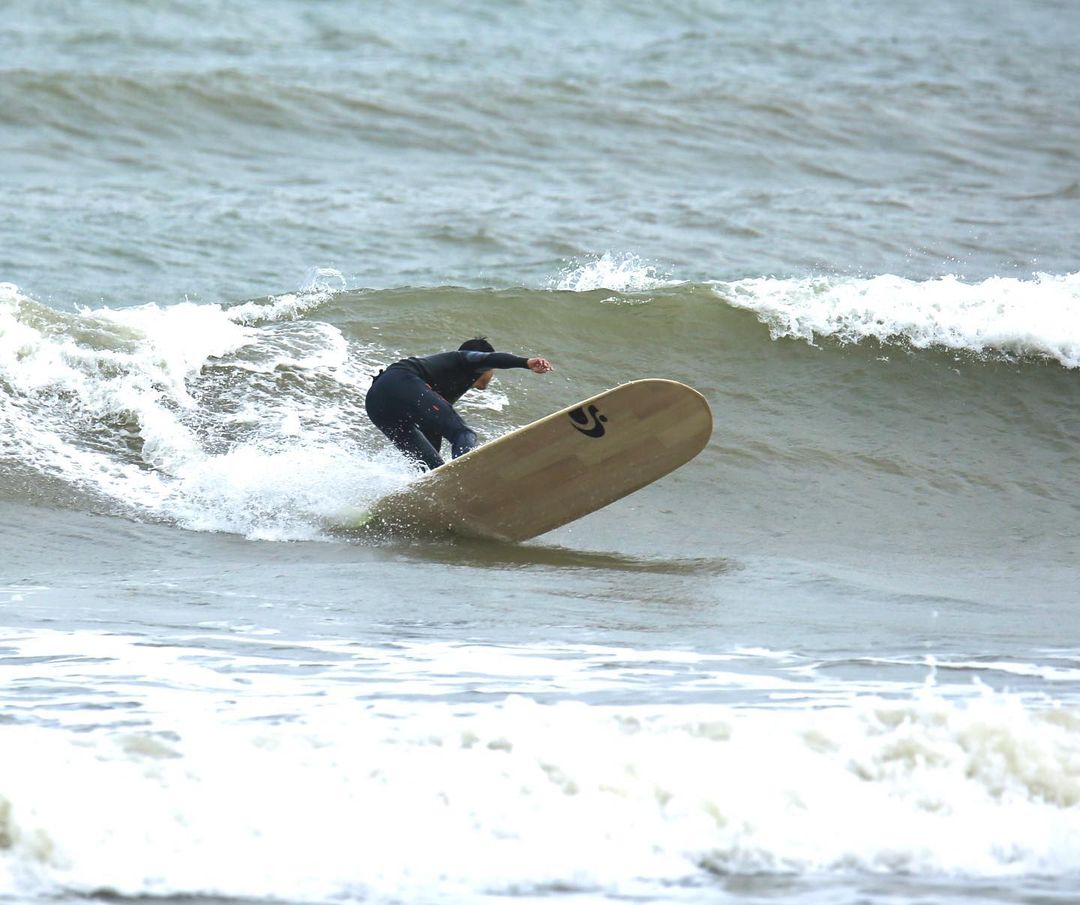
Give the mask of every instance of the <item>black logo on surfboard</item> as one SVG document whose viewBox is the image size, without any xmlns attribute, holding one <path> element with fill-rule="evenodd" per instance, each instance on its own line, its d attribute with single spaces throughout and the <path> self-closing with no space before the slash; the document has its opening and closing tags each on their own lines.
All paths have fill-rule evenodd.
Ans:
<svg viewBox="0 0 1080 905">
<path fill-rule="evenodd" d="M 604 424 L 608 420 L 606 416 L 599 413 L 595 404 L 587 407 L 579 407 L 568 413 L 574 427 L 581 433 L 592 438 L 598 438 L 603 437 L 606 431 Z"/>
</svg>

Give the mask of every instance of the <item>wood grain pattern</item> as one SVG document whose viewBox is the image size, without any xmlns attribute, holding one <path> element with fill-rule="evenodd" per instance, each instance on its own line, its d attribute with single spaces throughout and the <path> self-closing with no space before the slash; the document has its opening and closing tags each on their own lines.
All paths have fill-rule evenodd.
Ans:
<svg viewBox="0 0 1080 905">
<path fill-rule="evenodd" d="M 368 514 L 355 522 L 369 529 L 445 532 L 513 541 L 529 539 L 586 515 L 658 479 L 698 455 L 712 436 L 712 415 L 703 395 L 679 382 L 659 379 L 645 379 L 627 383 L 546 417 L 480 447 L 379 500 Z M 570 413 L 586 421 L 579 425 Z M 600 436 L 589 436 L 582 430 L 591 430 Z"/>
</svg>

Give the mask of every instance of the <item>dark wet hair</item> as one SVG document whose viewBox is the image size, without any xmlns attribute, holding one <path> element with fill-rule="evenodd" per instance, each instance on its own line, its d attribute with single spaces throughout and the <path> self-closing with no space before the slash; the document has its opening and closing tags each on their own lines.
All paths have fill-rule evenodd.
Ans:
<svg viewBox="0 0 1080 905">
<path fill-rule="evenodd" d="M 490 353 L 494 352 L 495 350 L 491 343 L 483 335 L 469 340 L 461 344 L 458 351 L 474 351 Z"/>
</svg>

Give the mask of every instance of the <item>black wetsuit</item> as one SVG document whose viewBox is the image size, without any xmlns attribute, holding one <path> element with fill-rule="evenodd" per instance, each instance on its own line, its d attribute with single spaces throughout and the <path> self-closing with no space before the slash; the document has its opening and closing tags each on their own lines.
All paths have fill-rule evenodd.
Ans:
<svg viewBox="0 0 1080 905">
<path fill-rule="evenodd" d="M 367 394 L 365 406 L 370 419 L 406 456 L 431 470 L 445 463 L 438 452 L 443 438 L 449 440 L 454 459 L 477 445 L 477 439 L 452 406 L 486 370 L 528 367 L 528 359 L 501 352 L 453 351 L 422 357 L 412 357 L 392 364 L 375 378 Z"/>
</svg>

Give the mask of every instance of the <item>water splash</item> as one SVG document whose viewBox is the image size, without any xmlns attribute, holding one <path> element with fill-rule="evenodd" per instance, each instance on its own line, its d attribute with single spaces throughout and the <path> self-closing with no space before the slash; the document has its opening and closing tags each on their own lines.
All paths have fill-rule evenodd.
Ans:
<svg viewBox="0 0 1080 905">
<path fill-rule="evenodd" d="M 656 265 L 645 262 L 635 254 L 614 255 L 609 252 L 584 262 L 576 261 L 567 266 L 553 282 L 553 288 L 559 291 L 584 292 L 602 289 L 624 292 L 648 291 L 677 283 L 667 275 L 659 272 Z"/>
</svg>

